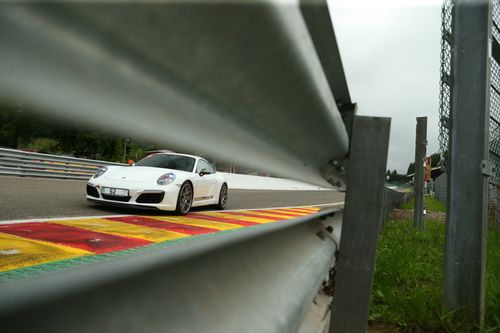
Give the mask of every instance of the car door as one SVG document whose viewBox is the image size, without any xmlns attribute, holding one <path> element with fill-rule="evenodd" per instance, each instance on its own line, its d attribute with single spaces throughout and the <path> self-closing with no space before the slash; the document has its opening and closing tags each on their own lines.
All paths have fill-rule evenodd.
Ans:
<svg viewBox="0 0 500 333">
<path fill-rule="evenodd" d="M 211 173 L 204 176 L 209 184 L 209 188 L 207 190 L 207 199 L 212 199 L 218 195 L 218 193 L 216 193 L 218 189 L 218 176 L 215 169 L 212 165 L 207 162 L 208 170 Z"/>
<path fill-rule="evenodd" d="M 200 159 L 198 162 L 196 169 L 197 176 L 196 177 L 196 182 L 194 194 L 194 201 L 199 201 L 206 200 L 210 199 L 213 195 L 213 187 L 215 186 L 214 181 L 213 174 L 214 176 L 214 171 L 210 164 L 204 160 Z M 200 176 L 200 172 L 202 171 L 211 173 Z"/>
</svg>

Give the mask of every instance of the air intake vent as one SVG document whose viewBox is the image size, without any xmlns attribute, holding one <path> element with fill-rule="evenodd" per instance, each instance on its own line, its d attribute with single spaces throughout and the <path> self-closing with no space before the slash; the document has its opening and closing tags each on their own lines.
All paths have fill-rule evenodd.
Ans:
<svg viewBox="0 0 500 333">
<path fill-rule="evenodd" d="M 94 197 L 99 198 L 99 194 L 96 188 L 87 184 L 86 189 L 87 195 Z"/>
<path fill-rule="evenodd" d="M 138 203 L 148 203 L 152 204 L 159 203 L 163 200 L 164 196 L 165 193 L 163 192 L 159 193 L 144 193 L 139 196 L 136 201 Z"/>
<path fill-rule="evenodd" d="M 124 197 L 118 196 L 109 195 L 105 194 L 102 194 L 102 197 L 107 200 L 118 201 L 123 202 L 127 202 L 129 201 L 131 197 L 129 196 Z"/>
</svg>

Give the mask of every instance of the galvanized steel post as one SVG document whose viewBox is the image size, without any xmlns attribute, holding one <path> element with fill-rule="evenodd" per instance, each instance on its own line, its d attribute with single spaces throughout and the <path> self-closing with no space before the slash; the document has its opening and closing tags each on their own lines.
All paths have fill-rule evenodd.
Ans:
<svg viewBox="0 0 500 333">
<path fill-rule="evenodd" d="M 426 155 L 427 135 L 427 117 L 417 117 L 416 135 L 415 152 L 415 161 L 414 184 L 414 225 L 417 230 L 424 231 L 424 160 Z"/>
<path fill-rule="evenodd" d="M 333 301 L 330 333 L 336 332 L 364 333 L 366 330 L 372 286 L 378 236 L 383 216 L 384 209 L 383 205 L 386 165 L 390 127 L 390 118 L 384 118 L 362 117 L 356 116 L 353 122 L 350 156 L 350 167 L 347 180 L 347 188 L 339 256 L 335 286 L 335 293 Z"/>
<path fill-rule="evenodd" d="M 484 318 L 486 227 L 487 217 L 487 196 L 488 176 L 491 172 L 488 153 L 488 145 L 490 69 L 491 3 L 485 0 L 474 2 L 466 0 L 456 0 L 454 9 L 453 30 L 452 79 L 453 83 L 451 125 L 451 135 L 449 175 L 449 200 L 446 231 L 444 296 L 444 306 L 447 311 L 453 311 L 457 319 L 471 327 L 482 326 Z"/>
</svg>

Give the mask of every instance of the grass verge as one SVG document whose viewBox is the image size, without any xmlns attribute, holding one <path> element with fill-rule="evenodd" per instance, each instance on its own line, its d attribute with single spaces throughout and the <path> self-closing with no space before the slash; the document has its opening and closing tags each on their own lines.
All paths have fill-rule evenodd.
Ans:
<svg viewBox="0 0 500 333">
<path fill-rule="evenodd" d="M 402 330 L 426 332 L 463 332 L 469 330 L 454 325 L 447 314 L 442 312 L 445 223 L 438 221 L 426 221 L 427 229 L 423 234 L 414 230 L 412 220 L 390 220 L 385 225 L 379 239 L 377 254 L 377 266 L 375 274 L 370 315 L 370 320 L 385 325 Z M 488 237 L 487 276 L 486 297 L 486 319 L 484 332 L 500 332 L 500 231 L 488 230 Z"/>
<path fill-rule="evenodd" d="M 432 197 L 429 195 L 425 195 L 424 199 L 425 203 L 425 207 L 427 211 L 432 212 L 446 212 L 446 208 L 445 204 Z M 402 209 L 413 209 L 414 207 L 414 200 L 410 200 L 402 206 Z"/>
</svg>

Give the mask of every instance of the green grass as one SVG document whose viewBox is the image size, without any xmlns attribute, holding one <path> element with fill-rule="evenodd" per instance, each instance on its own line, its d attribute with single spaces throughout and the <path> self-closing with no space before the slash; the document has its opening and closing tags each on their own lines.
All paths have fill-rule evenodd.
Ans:
<svg viewBox="0 0 500 333">
<path fill-rule="evenodd" d="M 444 243 L 445 223 L 437 221 L 428 221 L 426 233 L 419 233 L 414 230 L 412 220 L 393 220 L 386 223 L 379 239 L 377 255 L 377 266 L 375 275 L 370 313 L 370 319 L 379 322 L 404 328 L 416 327 L 431 331 L 461 332 L 469 330 L 455 326 L 442 310 L 443 288 Z M 500 332 L 500 231 L 489 230 L 488 237 L 487 277 L 486 302 L 486 317 L 485 332 Z"/>
<path fill-rule="evenodd" d="M 486 298 L 486 320 L 487 326 L 492 328 L 496 326 L 496 332 L 500 332 L 500 231 L 489 230 L 487 242 L 487 273 L 486 277 L 487 281 Z"/>
<path fill-rule="evenodd" d="M 426 210 L 429 212 L 446 212 L 446 208 L 445 204 L 439 201 L 433 197 L 426 195 L 424 198 Z M 409 202 L 405 203 L 402 207 L 402 209 L 413 209 L 414 207 L 414 202 L 415 201 L 411 200 Z"/>
</svg>

